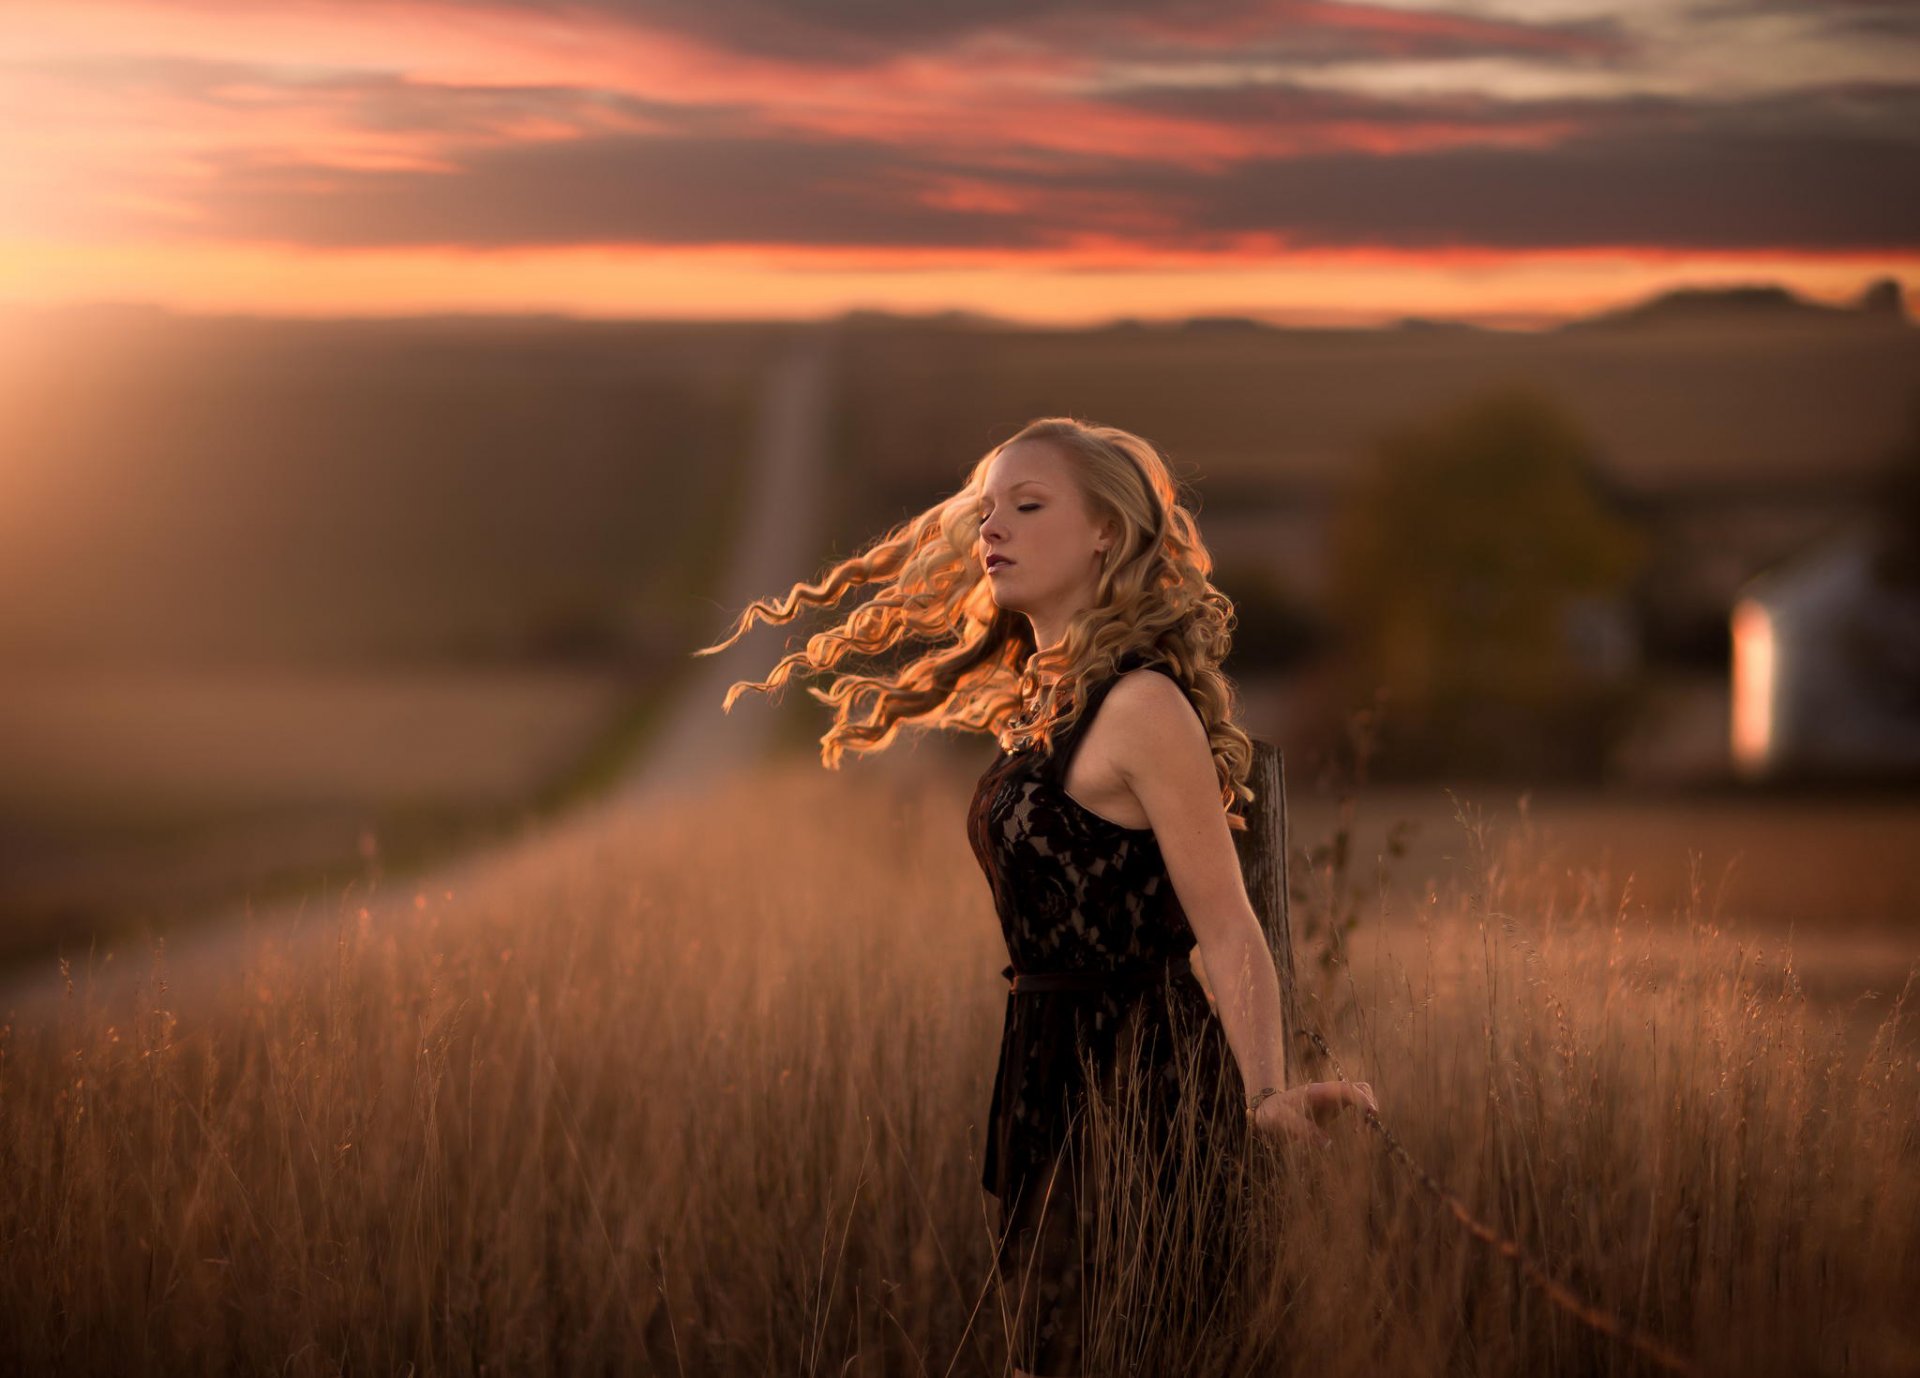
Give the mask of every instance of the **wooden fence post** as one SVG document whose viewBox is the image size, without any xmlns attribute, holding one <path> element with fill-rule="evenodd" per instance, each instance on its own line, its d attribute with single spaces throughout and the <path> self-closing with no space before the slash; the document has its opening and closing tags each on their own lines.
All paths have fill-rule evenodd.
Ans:
<svg viewBox="0 0 1920 1378">
<path fill-rule="evenodd" d="M 1293 948 L 1290 923 L 1288 875 L 1289 837 L 1283 759 L 1274 744 L 1256 738 L 1248 783 L 1255 796 L 1247 807 L 1247 831 L 1233 834 L 1249 899 L 1266 935 L 1278 975 L 1281 1000 L 1284 1082 L 1290 1087 L 1298 1082 L 1302 1061 L 1294 1043 L 1298 1026 Z"/>
</svg>

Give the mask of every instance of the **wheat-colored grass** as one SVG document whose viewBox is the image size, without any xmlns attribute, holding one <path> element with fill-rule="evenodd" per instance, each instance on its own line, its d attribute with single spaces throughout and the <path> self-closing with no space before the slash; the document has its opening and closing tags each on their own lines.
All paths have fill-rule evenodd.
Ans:
<svg viewBox="0 0 1920 1378">
<path fill-rule="evenodd" d="M 993 1237 L 977 1159 L 1001 1013 L 1003 953 L 950 779 L 801 766 L 645 814 L 612 814 L 531 839 L 480 888 L 381 905 L 350 893 L 309 932 L 255 945 L 244 969 L 213 985 L 158 966 L 134 995 L 91 994 L 83 972 L 55 1016 L 8 1025 L 0 1044 L 0 1348 L 25 1372 L 1003 1374 L 1006 1318 L 988 1281 Z M 1552 873 L 1528 827 L 1491 835 L 1463 813 L 1464 883 L 1428 891 L 1413 912 L 1361 925 L 1326 983 L 1302 963 L 1306 1012 L 1351 1076 L 1373 1082 L 1385 1122 L 1437 1177 L 1585 1298 L 1720 1373 L 1911 1373 L 1920 1361 L 1920 1078 L 1899 977 L 1866 1025 L 1806 1000 L 1783 951 L 1720 928 L 1705 890 L 1691 913 L 1638 918 L 1608 875 Z M 1646 1358 L 1572 1320 L 1439 1208 L 1360 1121 L 1345 1123 L 1331 1151 L 1254 1152 L 1259 1208 L 1244 1220 L 1246 1297 L 1203 1329 L 1177 1251 L 1117 1257 L 1095 1347 L 1105 1371 L 1530 1375 L 1651 1372 Z"/>
</svg>

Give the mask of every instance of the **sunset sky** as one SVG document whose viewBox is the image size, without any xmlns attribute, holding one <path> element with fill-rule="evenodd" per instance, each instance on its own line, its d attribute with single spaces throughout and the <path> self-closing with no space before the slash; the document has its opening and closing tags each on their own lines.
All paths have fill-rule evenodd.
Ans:
<svg viewBox="0 0 1920 1378">
<path fill-rule="evenodd" d="M 1225 312 L 1303 323 L 1368 323 L 1425 314 L 1524 326 L 1628 302 L 1675 285 L 1777 282 L 1818 300 L 1852 299 L 1873 276 L 1896 274 L 1920 304 L 1920 11 L 1914 0 L 1193 0 L 637 0 L 623 4 L 57 2 L 0 5 L 0 303 L 151 302 L 187 310 L 339 315 L 528 310 L 599 316 L 802 317 L 863 306 L 915 312 L 957 308 L 1052 324 Z"/>
</svg>

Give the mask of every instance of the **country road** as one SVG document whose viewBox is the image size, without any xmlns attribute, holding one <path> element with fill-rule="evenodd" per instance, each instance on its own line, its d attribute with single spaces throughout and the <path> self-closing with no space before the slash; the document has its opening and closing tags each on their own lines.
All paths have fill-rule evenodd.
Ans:
<svg viewBox="0 0 1920 1378">
<path fill-rule="evenodd" d="M 601 796 L 503 846 L 464 853 L 351 899 L 355 909 L 365 905 L 372 925 L 409 922 L 417 896 L 463 895 L 510 871 L 531 847 L 558 832 L 603 826 L 613 813 L 648 808 L 760 762 L 769 748 L 776 717 L 774 706 L 759 695 L 745 695 L 728 715 L 720 709 L 726 686 L 739 678 L 762 678 L 778 654 L 767 649 L 770 638 L 758 628 L 723 654 L 693 660 L 642 757 L 627 776 Z M 748 493 L 712 619 L 714 641 L 751 598 L 782 593 L 795 581 L 811 577 L 824 549 L 821 491 L 839 351 L 837 321 L 801 328 L 773 364 L 762 395 L 754 444 L 747 466 Z M 270 934 L 284 947 L 321 955 L 333 938 L 335 913 L 345 901 L 336 893 L 284 900 L 249 912 L 244 902 L 166 937 L 166 982 L 171 1000 L 183 1002 L 234 984 L 259 937 Z M 0 1022 L 35 1023 L 54 1015 L 67 990 L 56 956 L 46 956 L 0 978 Z M 135 989 L 151 970 L 150 956 L 138 943 L 121 939 L 112 963 L 92 963 L 92 998 L 106 1003 Z M 69 955 L 77 985 L 86 962 L 85 951 Z"/>
<path fill-rule="evenodd" d="M 734 546 L 728 573 L 717 593 L 722 605 L 713 618 L 713 640 L 719 640 L 727 622 L 755 598 L 783 593 L 793 582 L 811 575 L 823 551 L 821 496 L 829 415 L 839 357 L 834 322 L 802 335 L 777 363 L 770 378 L 756 437 L 753 486 Z M 748 694 L 737 702 L 731 715 L 721 712 L 726 686 L 742 678 L 762 679 L 778 655 L 767 647 L 776 634 L 758 626 L 726 651 L 692 661 L 693 670 L 653 739 L 654 745 L 615 794 L 621 802 L 638 802 L 681 790 L 691 782 L 754 764 L 763 757 L 775 720 L 763 696 Z"/>
</svg>

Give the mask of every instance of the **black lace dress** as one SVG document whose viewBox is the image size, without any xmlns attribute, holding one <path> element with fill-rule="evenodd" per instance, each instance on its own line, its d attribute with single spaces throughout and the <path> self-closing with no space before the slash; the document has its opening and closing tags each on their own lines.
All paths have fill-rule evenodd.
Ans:
<svg viewBox="0 0 1920 1378">
<path fill-rule="evenodd" d="M 1206 1261 L 1224 1269 L 1235 1179 L 1231 1156 L 1245 1146 L 1242 1082 L 1217 1016 L 1188 959 L 1195 942 L 1151 828 L 1126 827 L 1077 803 L 1063 787 L 1066 768 L 1117 675 L 1088 689 L 1086 709 L 1046 753 L 1036 746 L 1000 752 L 981 776 L 969 809 L 969 841 L 989 883 L 1011 961 L 1000 1054 L 987 1120 L 982 1184 L 1000 1203 L 1001 1243 L 994 1262 L 1011 1306 L 1015 1364 L 1035 1374 L 1077 1373 L 1088 1320 L 1086 1249 L 1099 1184 L 1080 1164 L 1075 1149 L 1089 1093 L 1122 1110 L 1158 1156 L 1162 1190 L 1197 1165 L 1211 1182 L 1199 1228 L 1220 1234 Z M 1180 681 L 1171 665 L 1135 653 L 1121 660 L 1118 673 L 1145 666 Z M 1226 1272 L 1208 1270 L 1201 1288 L 1226 1286 Z"/>
</svg>

